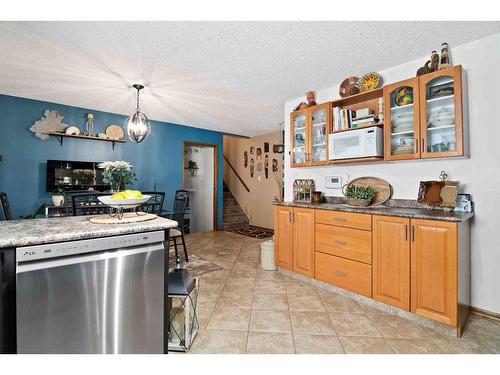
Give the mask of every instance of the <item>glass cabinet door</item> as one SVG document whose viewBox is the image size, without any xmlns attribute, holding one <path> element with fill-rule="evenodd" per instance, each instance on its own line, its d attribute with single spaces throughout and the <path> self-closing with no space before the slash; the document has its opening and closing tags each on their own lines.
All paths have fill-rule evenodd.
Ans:
<svg viewBox="0 0 500 375">
<path fill-rule="evenodd" d="M 330 108 L 331 104 L 329 103 L 310 108 L 311 130 L 310 134 L 311 136 L 311 145 L 309 158 L 312 165 L 328 164 L 328 135 L 330 127 L 330 114 L 331 116 Z"/>
<path fill-rule="evenodd" d="M 407 80 L 388 85 L 384 87 L 384 98 L 385 108 L 384 121 L 385 143 L 384 151 L 386 160 L 391 160 L 414 159 L 420 157 L 419 143 L 420 139 L 419 114 L 418 108 L 419 100 L 419 93 L 418 78 L 413 78 Z"/>
<path fill-rule="evenodd" d="M 421 77 L 421 110 L 422 144 L 422 157 L 437 157 L 463 155 L 462 137 L 461 78 L 461 69 L 459 65 L 458 67 L 441 70 Z"/>
<path fill-rule="evenodd" d="M 308 111 L 307 110 L 301 110 L 291 113 L 291 162 L 292 166 L 296 166 L 306 164 L 308 161 L 308 154 L 307 143 L 308 139 L 307 122 L 307 115 Z"/>
</svg>

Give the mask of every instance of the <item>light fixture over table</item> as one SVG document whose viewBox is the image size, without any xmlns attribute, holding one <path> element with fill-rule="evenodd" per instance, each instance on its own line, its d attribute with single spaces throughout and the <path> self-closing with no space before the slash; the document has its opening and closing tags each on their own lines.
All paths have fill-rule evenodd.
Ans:
<svg viewBox="0 0 500 375">
<path fill-rule="evenodd" d="M 149 122 L 145 114 L 140 111 L 139 98 L 140 90 L 144 88 L 144 86 L 139 84 L 135 84 L 131 85 L 137 90 L 137 105 L 135 113 L 126 119 L 125 128 L 127 132 L 128 137 L 134 142 L 139 143 L 143 141 L 147 137 L 151 130 Z"/>
</svg>

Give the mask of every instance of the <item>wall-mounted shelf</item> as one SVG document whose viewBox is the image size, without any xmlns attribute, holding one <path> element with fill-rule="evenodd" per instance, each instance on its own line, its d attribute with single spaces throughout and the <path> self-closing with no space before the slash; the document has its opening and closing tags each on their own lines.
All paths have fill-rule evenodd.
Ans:
<svg viewBox="0 0 500 375">
<path fill-rule="evenodd" d="M 112 144 L 112 148 L 114 151 L 115 147 L 115 143 L 126 143 L 126 141 L 124 140 L 112 139 L 95 137 L 82 135 L 71 135 L 63 133 L 53 132 L 49 132 L 51 133 L 46 133 L 50 136 L 57 137 L 59 138 L 59 142 L 62 147 L 63 143 L 63 139 L 66 138 L 73 138 L 91 140 L 100 141 L 111 142 Z"/>
<path fill-rule="evenodd" d="M 384 161 L 384 157 L 363 157 L 361 158 L 342 159 L 334 160 L 330 160 L 331 165 L 332 164 L 340 164 L 359 163 L 366 163 L 379 162 Z"/>
</svg>

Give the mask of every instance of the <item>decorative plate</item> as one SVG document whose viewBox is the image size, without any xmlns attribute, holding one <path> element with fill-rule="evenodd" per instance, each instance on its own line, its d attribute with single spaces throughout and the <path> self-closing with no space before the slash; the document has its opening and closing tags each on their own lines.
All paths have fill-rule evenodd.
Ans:
<svg viewBox="0 0 500 375">
<path fill-rule="evenodd" d="M 339 88 L 339 94 L 342 98 L 353 95 L 359 93 L 359 89 L 360 88 L 356 87 L 356 83 L 358 82 L 359 78 L 354 76 L 350 76 L 345 79 L 341 84 Z"/>
<path fill-rule="evenodd" d="M 370 186 L 375 189 L 375 195 L 370 205 L 379 205 L 384 203 L 389 200 L 392 195 L 392 186 L 386 181 L 380 178 L 374 177 L 361 177 L 355 179 L 351 181 L 348 185 L 366 186 Z"/>
<path fill-rule="evenodd" d="M 410 87 L 401 87 L 396 93 L 394 97 L 394 98 L 396 105 L 401 106 L 408 105 L 413 103 L 413 89 Z"/>
<path fill-rule="evenodd" d="M 106 128 L 105 132 L 106 136 L 111 139 L 123 139 L 124 135 L 124 131 L 123 130 L 120 126 L 116 125 L 110 125 Z"/>
<path fill-rule="evenodd" d="M 70 126 L 65 130 L 65 134 L 70 135 L 80 135 L 80 129 L 74 126 Z"/>
<path fill-rule="evenodd" d="M 357 81 L 356 86 L 359 90 L 360 92 L 364 92 L 375 89 L 381 84 L 382 80 L 380 75 L 379 74 L 374 72 L 371 72 L 364 75 Z"/>
</svg>

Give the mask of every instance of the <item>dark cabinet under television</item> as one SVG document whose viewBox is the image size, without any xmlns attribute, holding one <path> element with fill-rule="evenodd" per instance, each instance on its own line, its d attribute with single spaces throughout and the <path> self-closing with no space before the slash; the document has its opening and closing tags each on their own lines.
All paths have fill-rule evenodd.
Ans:
<svg viewBox="0 0 500 375">
<path fill-rule="evenodd" d="M 104 183 L 102 174 L 102 170 L 97 167 L 100 162 L 70 161 L 58 160 L 47 160 L 47 166 L 46 171 L 47 175 L 46 184 L 46 192 L 53 192 L 59 189 L 64 191 L 73 190 L 88 190 L 88 189 L 100 191 L 109 190 L 109 185 Z"/>
</svg>

